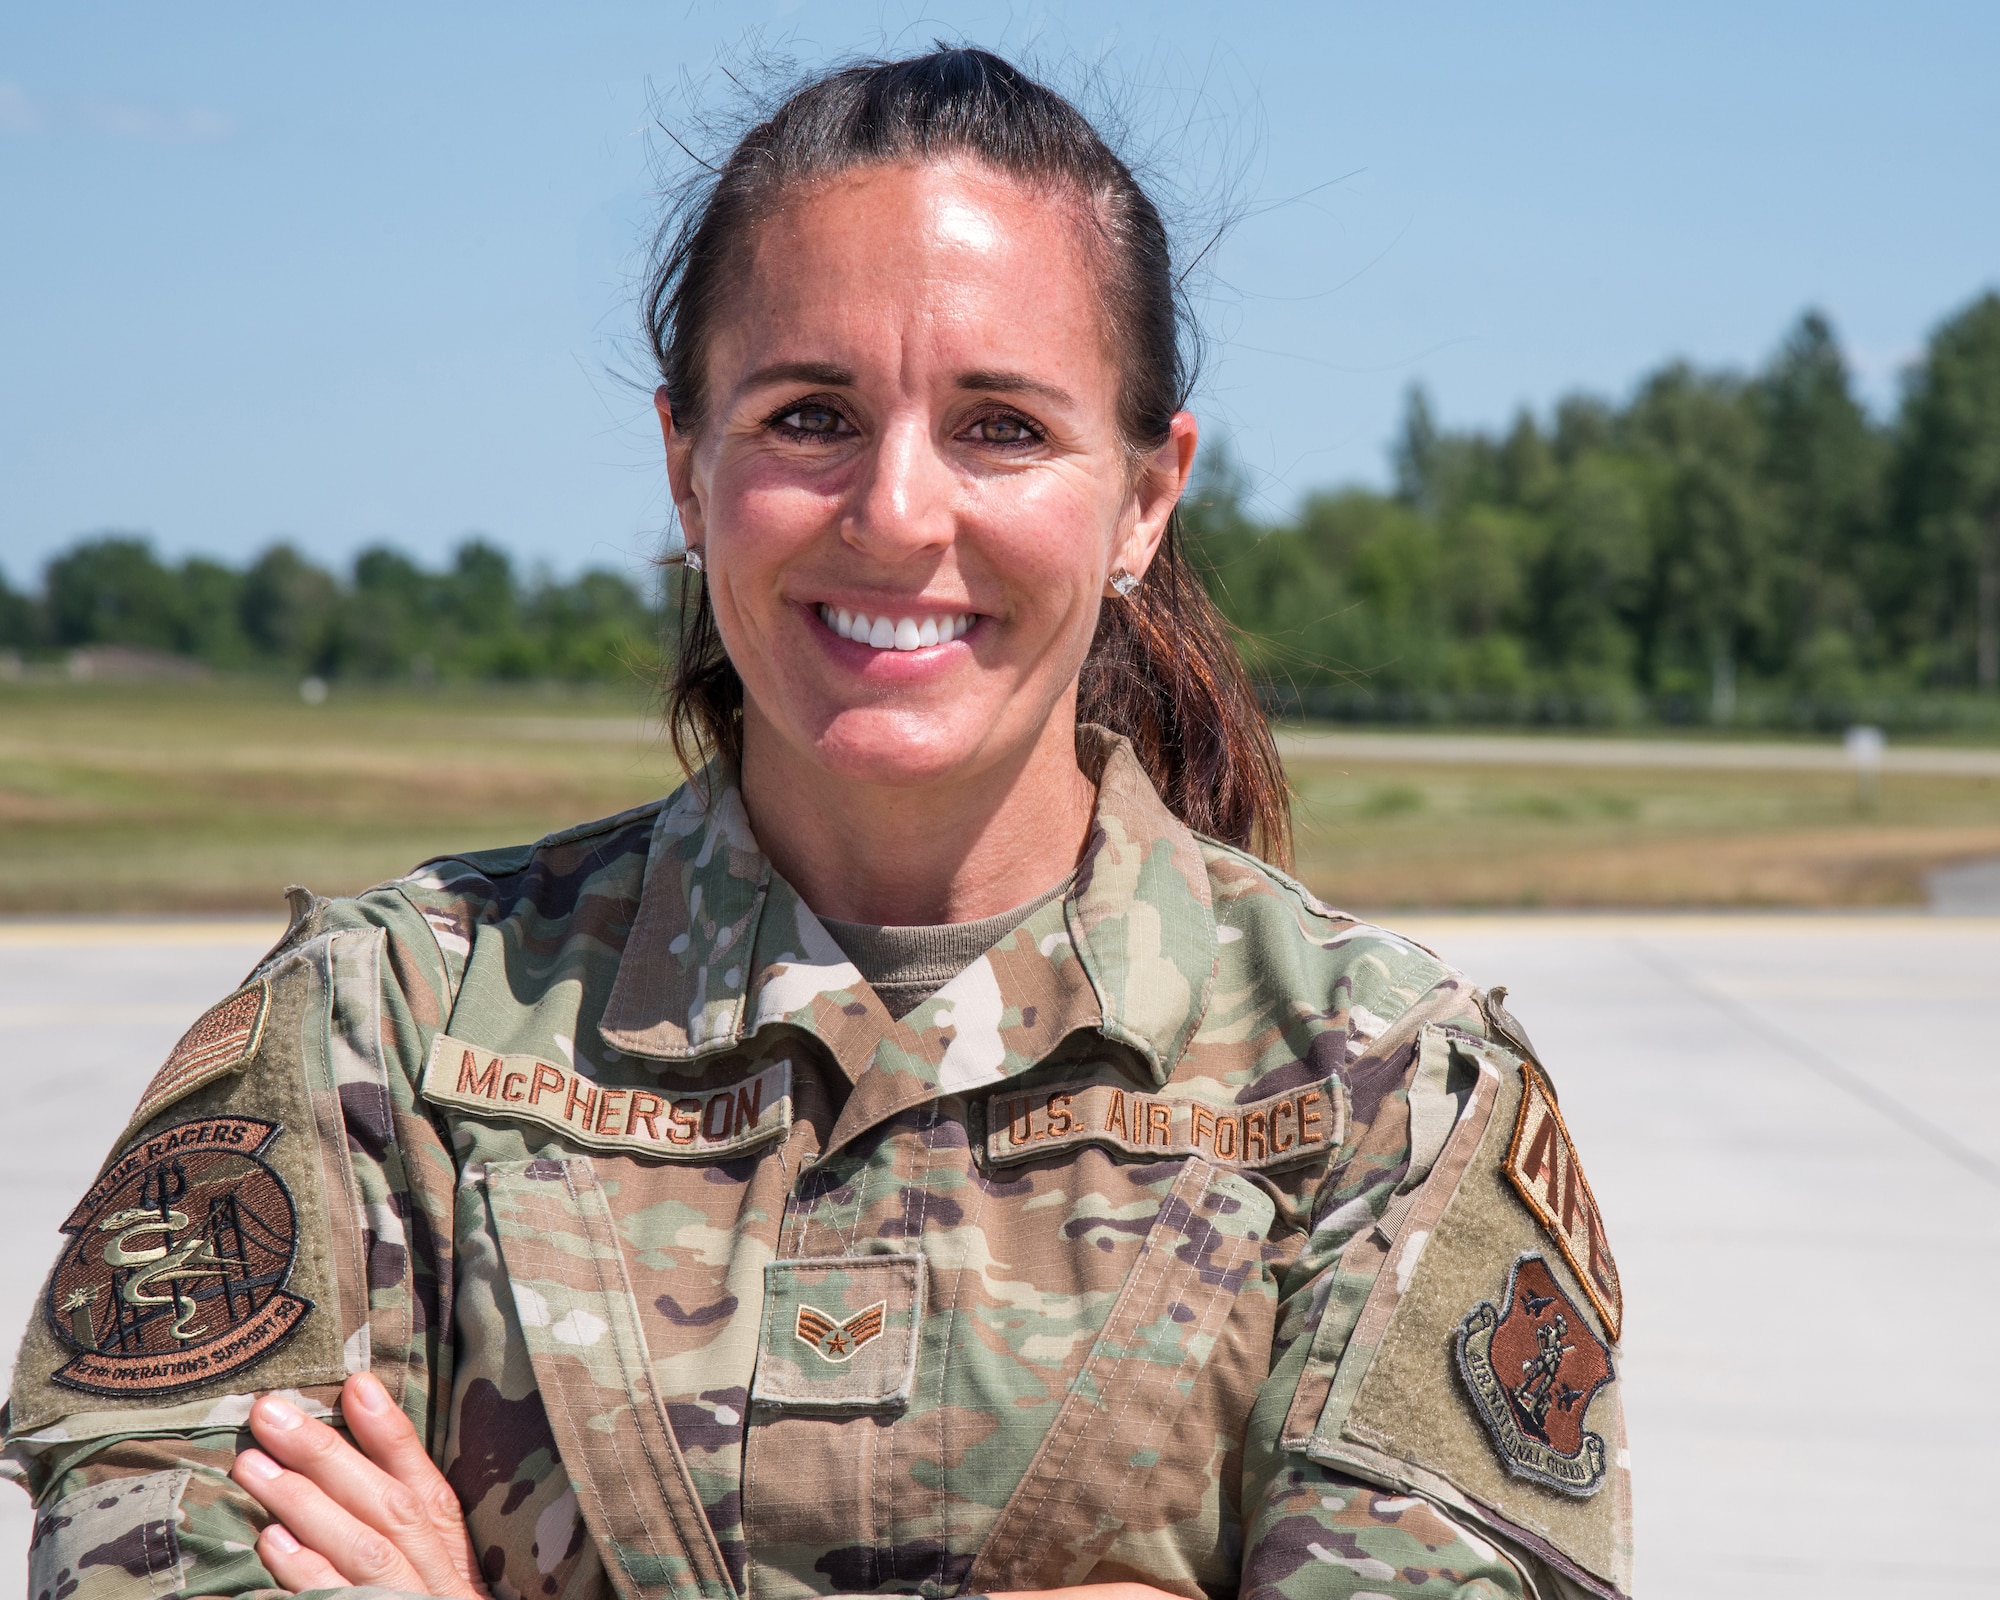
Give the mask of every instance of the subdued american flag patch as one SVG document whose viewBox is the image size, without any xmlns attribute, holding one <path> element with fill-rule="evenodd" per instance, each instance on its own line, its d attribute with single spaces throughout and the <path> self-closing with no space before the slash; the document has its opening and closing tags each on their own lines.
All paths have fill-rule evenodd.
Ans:
<svg viewBox="0 0 2000 1600">
<path fill-rule="evenodd" d="M 184 1034 L 147 1087 L 134 1112 L 131 1123 L 140 1123 L 191 1091 L 236 1069 L 257 1051 L 269 1004 L 269 983 L 260 980 L 230 996 L 206 1012 Z"/>
</svg>

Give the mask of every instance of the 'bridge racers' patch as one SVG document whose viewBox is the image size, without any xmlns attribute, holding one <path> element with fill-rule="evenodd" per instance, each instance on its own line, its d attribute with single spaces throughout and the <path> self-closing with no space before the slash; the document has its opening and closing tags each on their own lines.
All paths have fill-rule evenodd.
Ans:
<svg viewBox="0 0 2000 1600">
<path fill-rule="evenodd" d="M 1462 1320 L 1456 1339 L 1458 1365 L 1477 1412 L 1510 1472 L 1568 1495 L 1586 1497 L 1598 1492 L 1606 1473 L 1603 1437 L 1584 1428 L 1585 1416 L 1597 1391 L 1614 1376 L 1608 1349 L 1539 1255 L 1521 1256 L 1509 1274 L 1504 1312 L 1482 1300 Z"/>
<path fill-rule="evenodd" d="M 51 1375 L 54 1382 L 99 1395 L 144 1399 L 195 1387 L 250 1365 L 279 1346 L 301 1326 L 313 1302 L 284 1291 L 298 1252 L 296 1209 L 283 1179 L 261 1156 L 284 1132 L 275 1122 L 242 1116 L 215 1116 L 169 1126 L 133 1144 L 113 1162 L 61 1226 L 70 1239 L 50 1281 L 44 1312 L 55 1335 L 78 1354 Z"/>
</svg>

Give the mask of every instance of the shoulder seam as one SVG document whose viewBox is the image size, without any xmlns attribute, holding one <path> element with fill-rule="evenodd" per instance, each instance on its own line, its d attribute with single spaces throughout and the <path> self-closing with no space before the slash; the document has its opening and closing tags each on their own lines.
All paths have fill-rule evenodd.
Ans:
<svg viewBox="0 0 2000 1600">
<path fill-rule="evenodd" d="M 440 853 L 418 862 L 396 879 L 389 880 L 390 885 L 399 884 L 430 867 L 445 863 L 460 863 L 483 873 L 482 859 L 513 854 L 531 859 L 540 850 L 599 836 L 658 814 L 672 800 L 670 795 L 603 818 L 546 833 L 535 840 L 474 850 Z"/>
<path fill-rule="evenodd" d="M 1366 920 L 1348 911 L 1328 905 L 1295 877 L 1246 849 L 1198 832 L 1195 837 L 1202 846 L 1233 859 L 1266 877 L 1289 894 L 1307 912 L 1323 920 L 1342 921 L 1367 926 Z"/>
<path fill-rule="evenodd" d="M 549 846 L 568 843 L 610 832 L 648 817 L 656 818 L 672 799 L 671 795 L 644 803 L 608 817 L 558 830 L 544 835 L 528 848 L 536 850 Z"/>
</svg>

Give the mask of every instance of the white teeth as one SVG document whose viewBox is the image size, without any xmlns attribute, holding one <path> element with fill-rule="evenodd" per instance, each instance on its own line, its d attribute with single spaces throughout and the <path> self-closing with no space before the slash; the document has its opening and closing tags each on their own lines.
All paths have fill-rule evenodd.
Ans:
<svg viewBox="0 0 2000 1600">
<path fill-rule="evenodd" d="M 968 632 L 975 619 L 972 614 L 894 618 L 887 616 L 871 617 L 867 614 L 822 604 L 818 609 L 822 621 L 838 636 L 882 650 L 910 651 L 954 640 Z"/>
</svg>

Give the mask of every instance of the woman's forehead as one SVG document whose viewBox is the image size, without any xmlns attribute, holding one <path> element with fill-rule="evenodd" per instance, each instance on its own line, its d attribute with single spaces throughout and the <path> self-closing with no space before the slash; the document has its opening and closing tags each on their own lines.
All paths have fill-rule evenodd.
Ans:
<svg viewBox="0 0 2000 1600">
<path fill-rule="evenodd" d="M 818 182 L 782 203 L 758 228 L 740 293 L 722 308 L 715 353 L 723 363 L 762 368 L 797 343 L 841 345 L 841 353 L 798 356 L 847 362 L 888 356 L 885 340 L 893 340 L 903 358 L 924 354 L 985 364 L 999 354 L 1065 369 L 1073 386 L 1105 361 L 1104 314 L 1088 245 L 1090 224 L 1081 204 L 974 162 L 867 167 Z"/>
</svg>

